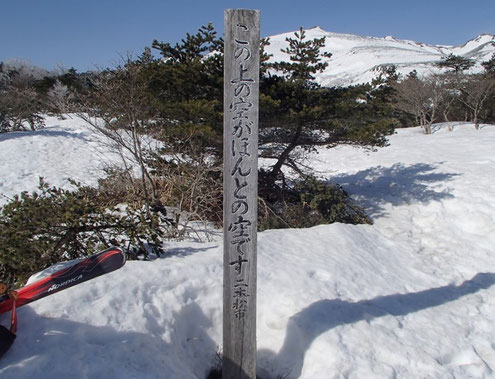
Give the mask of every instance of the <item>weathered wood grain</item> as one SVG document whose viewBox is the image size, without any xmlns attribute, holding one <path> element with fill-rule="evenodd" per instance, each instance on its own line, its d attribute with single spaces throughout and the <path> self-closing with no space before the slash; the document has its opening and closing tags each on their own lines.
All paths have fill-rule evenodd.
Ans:
<svg viewBox="0 0 495 379">
<path fill-rule="evenodd" d="M 255 10 L 225 10 L 224 88 L 224 263 L 223 354 L 224 358 L 223 378 L 256 378 L 256 304 L 257 230 L 258 164 L 258 119 L 259 85 L 260 12 Z"/>
</svg>

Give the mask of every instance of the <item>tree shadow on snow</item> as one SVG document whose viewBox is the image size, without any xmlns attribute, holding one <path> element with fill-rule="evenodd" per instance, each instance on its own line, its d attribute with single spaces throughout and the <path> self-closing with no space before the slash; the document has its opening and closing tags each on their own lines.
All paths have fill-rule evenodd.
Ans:
<svg viewBox="0 0 495 379">
<path fill-rule="evenodd" d="M 495 273 L 479 273 L 471 279 L 466 281 L 459 286 L 451 285 L 430 289 L 414 293 L 398 294 L 377 297 L 373 299 L 354 302 L 343 301 L 338 299 L 317 301 L 290 318 L 287 328 L 285 340 L 278 354 L 268 350 L 262 350 L 258 352 L 259 359 L 268 362 L 276 362 L 278 367 L 287 367 L 290 372 L 290 377 L 296 378 L 301 375 L 305 354 L 311 345 L 319 336 L 336 327 L 365 320 L 369 321 L 382 316 L 401 316 L 441 305 L 490 287 L 495 284 Z"/>
<path fill-rule="evenodd" d="M 177 247 L 169 248 L 165 249 L 165 254 L 164 252 L 163 259 L 165 259 L 171 257 L 175 257 L 184 258 L 188 256 L 203 252 L 214 249 L 218 249 L 220 247 L 217 245 L 212 245 L 214 246 L 201 247 L 197 248 L 193 247 Z"/>
<path fill-rule="evenodd" d="M 19 324 L 17 337 L 13 345 L 0 362 L 0 375 L 2 379 L 51 377 L 64 378 L 161 378 L 166 377 L 170 379 L 197 378 L 205 378 L 217 351 L 217 345 L 209 336 L 206 331 L 211 325 L 211 321 L 196 303 L 189 303 L 173 316 L 175 321 L 172 325 L 163 323 L 165 316 L 160 316 L 161 310 L 144 306 L 142 316 L 145 320 L 146 332 L 126 330 L 130 325 L 125 325 L 121 331 L 109 326 L 95 326 L 62 318 L 52 318 L 40 316 L 28 305 L 18 310 Z M 2 322 L 6 324 L 7 318 L 2 316 Z M 111 314 L 118 317 L 113 310 Z M 100 309 L 96 312 L 105 311 Z"/>
<path fill-rule="evenodd" d="M 89 141 L 90 139 L 87 133 L 83 132 L 75 131 L 52 130 L 53 126 L 32 131 L 20 131 L 0 133 L 0 142 L 16 139 L 32 136 L 55 137 L 62 137 L 79 139 L 85 141 Z"/>
<path fill-rule="evenodd" d="M 447 189 L 436 190 L 435 187 L 460 175 L 455 173 L 436 172 L 436 166 L 429 164 L 420 163 L 408 166 L 398 163 L 390 167 L 377 166 L 352 174 L 332 177 L 331 181 L 342 185 L 344 189 L 360 202 L 371 218 L 376 218 L 384 215 L 384 205 L 388 203 L 395 206 L 414 203 L 426 203 L 454 197 Z"/>
</svg>

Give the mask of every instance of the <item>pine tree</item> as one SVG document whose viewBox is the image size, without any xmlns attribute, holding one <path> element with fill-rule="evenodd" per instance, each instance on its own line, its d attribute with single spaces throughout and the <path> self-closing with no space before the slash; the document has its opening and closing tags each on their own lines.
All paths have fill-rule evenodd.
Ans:
<svg viewBox="0 0 495 379">
<path fill-rule="evenodd" d="M 307 84 L 315 79 L 313 74 L 321 72 L 328 66 L 328 62 L 322 62 L 322 58 L 330 58 L 333 54 L 321 51 L 325 44 L 325 37 L 308 40 L 302 27 L 300 27 L 299 31 L 294 33 L 295 38 L 286 37 L 286 41 L 290 45 L 281 51 L 289 55 L 290 62 L 285 61 L 273 64 L 272 67 L 281 71 L 288 76 L 291 81 L 298 81 Z"/>
<path fill-rule="evenodd" d="M 488 61 L 485 61 L 480 64 L 484 67 L 486 73 L 491 76 L 494 76 L 495 78 L 495 52 Z"/>
<path fill-rule="evenodd" d="M 209 150 L 217 156 L 221 156 L 223 84 L 223 40 L 218 38 L 212 24 L 200 28 L 196 34 L 192 35 L 188 33 L 184 39 L 174 45 L 157 41 L 153 42 L 152 47 L 158 49 L 163 58 L 149 67 L 151 77 L 150 84 L 150 89 L 159 101 L 162 118 L 170 120 L 167 130 L 169 141 L 179 143 L 192 138 L 198 146 Z"/>
<path fill-rule="evenodd" d="M 260 140 L 262 144 L 275 141 L 283 143 L 285 147 L 280 151 L 269 149 L 263 150 L 263 156 L 277 159 L 269 172 L 264 175 L 266 188 L 273 188 L 276 180 L 280 177 L 282 166 L 289 164 L 293 169 L 298 170 L 298 164 L 292 158 L 293 152 L 299 145 L 311 149 L 315 138 L 309 138 L 310 130 L 315 127 L 324 116 L 324 109 L 318 104 L 325 96 L 320 97 L 324 91 L 318 91 L 319 86 L 315 83 L 313 74 L 321 72 L 327 67 L 328 63 L 322 61 L 323 57 L 331 57 L 330 53 L 322 53 L 321 49 L 325 43 L 325 37 L 307 40 L 304 31 L 301 27 L 298 32 L 294 33 L 295 38 L 285 38 L 289 46 L 281 51 L 289 54 L 290 62 L 284 61 L 266 65 L 284 74 L 282 77 L 276 76 L 264 76 L 261 87 L 261 128 L 269 128 L 271 133 L 262 133 Z"/>
<path fill-rule="evenodd" d="M 458 74 L 470 68 L 475 64 L 475 60 L 459 56 L 452 53 L 447 56 L 442 58 L 441 61 L 436 63 L 437 66 L 443 68 L 448 68 L 452 69 L 454 73 Z"/>
<path fill-rule="evenodd" d="M 290 60 L 269 65 L 283 74 L 282 76 L 272 75 L 265 76 L 261 83 L 260 127 L 262 131 L 260 137 L 262 156 L 276 161 L 268 172 L 262 172 L 260 176 L 268 190 L 275 188 L 277 179 L 284 181 L 282 167 L 287 166 L 302 174 L 301 163 L 305 152 L 309 152 L 322 145 L 333 146 L 343 143 L 348 143 L 366 146 L 380 146 L 385 144 L 385 135 L 389 134 L 396 122 L 393 118 L 391 108 L 384 105 L 387 93 L 381 94 L 378 100 L 376 91 L 368 90 L 368 94 L 359 91 L 325 88 L 314 82 L 314 74 L 321 73 L 329 64 L 322 59 L 331 57 L 330 53 L 321 51 L 325 44 L 325 37 L 306 40 L 305 32 L 301 29 L 294 34 L 295 38 L 286 38 L 289 46 L 281 51 L 290 54 Z M 367 99 L 358 103 L 356 98 L 367 95 Z M 371 107 L 380 110 L 373 114 Z"/>
</svg>

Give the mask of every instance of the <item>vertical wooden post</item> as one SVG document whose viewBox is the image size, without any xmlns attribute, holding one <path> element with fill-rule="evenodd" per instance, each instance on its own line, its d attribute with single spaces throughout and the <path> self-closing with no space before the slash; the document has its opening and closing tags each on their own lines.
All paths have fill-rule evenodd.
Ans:
<svg viewBox="0 0 495 379">
<path fill-rule="evenodd" d="M 256 10 L 225 10 L 224 88 L 224 285 L 223 324 L 223 379 L 256 378 L 256 299 L 257 235 L 258 155 L 258 114 L 259 90 L 260 12 Z"/>
</svg>

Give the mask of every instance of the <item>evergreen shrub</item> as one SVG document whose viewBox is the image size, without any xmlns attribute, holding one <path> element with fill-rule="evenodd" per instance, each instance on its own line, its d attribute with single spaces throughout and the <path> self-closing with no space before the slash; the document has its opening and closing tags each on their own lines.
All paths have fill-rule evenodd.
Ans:
<svg viewBox="0 0 495 379">
<path fill-rule="evenodd" d="M 328 224 L 336 222 L 351 224 L 372 224 L 362 207 L 354 203 L 352 199 L 341 186 L 318 179 L 310 175 L 291 184 L 283 187 L 274 188 L 270 186 L 270 190 L 263 186 L 264 173 L 260 172 L 260 179 L 259 230 L 282 228 L 303 228 L 315 226 L 321 224 Z"/>
<path fill-rule="evenodd" d="M 122 247 L 130 259 L 142 254 L 146 259 L 149 253 L 160 255 L 161 238 L 165 233 L 163 225 L 166 220 L 161 220 L 159 212 L 148 212 L 143 208 L 130 205 L 122 206 L 110 206 L 107 197 L 103 196 L 98 189 L 76 185 L 76 190 L 67 190 L 49 186 L 44 180 L 40 179 L 39 191 L 31 193 L 24 192 L 0 208 L 0 270 L 1 280 L 11 286 L 17 287 L 23 285 L 29 276 L 54 264 L 63 261 L 91 255 L 101 249 L 114 245 Z"/>
</svg>

